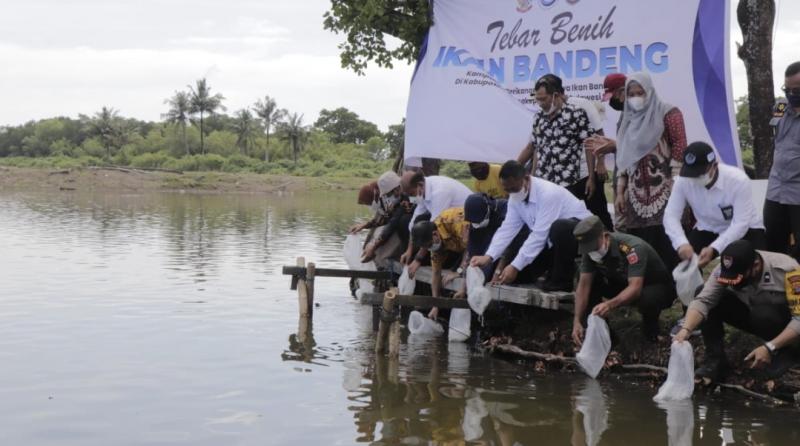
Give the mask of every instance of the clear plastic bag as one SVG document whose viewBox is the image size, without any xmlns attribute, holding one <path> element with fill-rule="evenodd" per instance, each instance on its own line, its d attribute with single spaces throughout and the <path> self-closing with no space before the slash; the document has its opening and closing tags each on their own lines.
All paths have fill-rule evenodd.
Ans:
<svg viewBox="0 0 800 446">
<path fill-rule="evenodd" d="M 451 342 L 465 342 L 470 336 L 471 312 L 467 309 L 456 308 L 451 310 L 449 322 L 448 339 Z"/>
<path fill-rule="evenodd" d="M 667 380 L 661 386 L 657 394 L 653 399 L 656 401 L 674 401 L 687 399 L 692 396 L 694 388 L 694 354 L 692 346 L 689 342 L 674 342 L 671 347 L 670 360 L 669 360 Z"/>
<path fill-rule="evenodd" d="M 408 266 L 404 266 L 403 270 L 398 281 L 398 290 L 400 295 L 413 295 L 416 287 L 416 280 L 409 277 Z"/>
<path fill-rule="evenodd" d="M 360 236 L 356 234 L 351 234 L 346 237 L 343 249 L 343 254 L 346 262 L 351 270 L 372 271 L 378 270 L 373 262 L 361 263 L 362 251 L 362 241 Z M 360 299 L 363 293 L 369 293 L 374 292 L 374 286 L 371 280 L 365 279 L 358 279 L 358 289 L 355 296 Z"/>
<path fill-rule="evenodd" d="M 432 336 L 437 336 L 444 333 L 443 327 L 438 323 L 426 317 L 418 311 L 412 311 L 410 314 L 408 324 L 408 328 L 411 334 L 419 337 Z"/>
<path fill-rule="evenodd" d="M 676 284 L 676 290 L 679 298 L 683 304 L 688 306 L 694 298 L 696 289 L 704 283 L 701 271 L 698 266 L 698 257 L 696 254 L 689 260 L 685 260 L 677 265 L 672 274 Z"/>
<path fill-rule="evenodd" d="M 467 290 L 468 303 L 469 303 L 471 309 L 478 315 L 483 315 L 486 308 L 492 300 L 490 292 L 484 285 L 485 281 L 485 277 L 483 272 L 480 268 L 474 267 L 469 267 L 466 272 Z"/>
<path fill-rule="evenodd" d="M 611 345 L 610 333 L 606 321 L 601 317 L 594 315 L 590 315 L 588 319 L 588 325 L 585 338 L 580 351 L 576 356 L 576 359 L 585 372 L 592 378 L 596 378 L 603 366 L 610 351 Z"/>
</svg>

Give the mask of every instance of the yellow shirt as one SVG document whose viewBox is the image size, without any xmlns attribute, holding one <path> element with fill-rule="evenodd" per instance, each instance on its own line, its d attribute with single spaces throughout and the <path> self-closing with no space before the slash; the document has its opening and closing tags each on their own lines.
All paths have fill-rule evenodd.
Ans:
<svg viewBox="0 0 800 446">
<path fill-rule="evenodd" d="M 508 198 L 508 194 L 503 189 L 499 176 L 501 168 L 500 164 L 489 164 L 489 174 L 485 180 L 474 179 L 474 188 L 476 192 L 484 193 L 493 198 L 501 198 L 505 199 Z"/>
<path fill-rule="evenodd" d="M 442 248 L 436 253 L 432 253 L 431 262 L 436 263 L 440 266 L 445 260 L 446 252 L 450 252 L 459 254 L 463 254 L 467 248 L 468 235 L 470 223 L 465 220 L 463 207 L 457 207 L 444 210 L 434 221 L 439 235 L 442 241 Z"/>
</svg>

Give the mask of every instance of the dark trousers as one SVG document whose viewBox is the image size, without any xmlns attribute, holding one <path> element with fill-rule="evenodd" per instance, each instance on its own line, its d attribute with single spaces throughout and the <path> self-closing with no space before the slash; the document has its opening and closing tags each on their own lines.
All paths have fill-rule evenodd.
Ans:
<svg viewBox="0 0 800 446">
<path fill-rule="evenodd" d="M 706 231 L 695 229 L 693 229 L 686 235 L 695 253 L 699 254 L 702 249 L 709 246 L 718 238 L 719 234 L 710 231 Z M 742 239 L 750 241 L 756 250 L 766 250 L 766 235 L 764 229 L 752 229 L 751 227 Z"/>
<path fill-rule="evenodd" d="M 724 344 L 724 330 L 723 323 L 727 323 L 739 329 L 752 334 L 766 341 L 774 338 L 785 329 L 791 318 L 790 312 L 787 304 L 760 304 L 756 302 L 749 308 L 731 292 L 726 291 L 716 307 L 711 309 L 701 327 L 706 353 L 706 361 L 725 361 Z"/>
<path fill-rule="evenodd" d="M 516 283 L 533 283 L 547 272 L 547 281 L 562 283 L 573 282 L 575 270 L 575 259 L 577 255 L 578 246 L 573 231 L 579 220 L 575 219 L 561 219 L 555 221 L 551 227 L 549 237 L 552 247 L 543 249 L 533 262 L 519 272 Z"/>
<path fill-rule="evenodd" d="M 764 205 L 763 214 L 764 222 L 766 230 L 766 250 L 776 252 L 787 253 L 796 259 L 800 259 L 800 250 L 797 249 L 800 242 L 800 205 L 785 205 L 774 201 L 766 200 Z M 794 238 L 794 248 L 789 250 L 789 237 L 790 233 Z"/>
<path fill-rule="evenodd" d="M 612 219 L 608 210 L 608 203 L 605 195 L 604 182 L 596 182 L 596 189 L 592 196 L 587 199 L 585 189 L 589 178 L 585 178 L 570 186 L 566 187 L 575 197 L 584 201 L 588 210 L 599 218 L 609 231 L 613 231 L 613 224 Z"/>
<path fill-rule="evenodd" d="M 647 333 L 656 334 L 658 330 L 658 321 L 661 311 L 670 307 L 677 297 L 675 287 L 672 282 L 663 282 L 665 283 L 645 284 L 639 298 L 635 304 L 642 317 L 643 323 L 643 330 Z M 621 280 L 607 277 L 596 271 L 593 281 L 589 298 L 588 308 L 583 320 L 584 326 L 592 309 L 601 302 L 603 298 L 610 299 L 614 298 L 628 286 L 627 280 Z"/>
<path fill-rule="evenodd" d="M 656 225 L 642 228 L 632 228 L 628 230 L 628 233 L 641 239 L 648 243 L 659 254 L 669 271 L 673 271 L 680 261 L 676 251 L 673 248 L 670 240 L 665 231 L 663 225 Z"/>
</svg>

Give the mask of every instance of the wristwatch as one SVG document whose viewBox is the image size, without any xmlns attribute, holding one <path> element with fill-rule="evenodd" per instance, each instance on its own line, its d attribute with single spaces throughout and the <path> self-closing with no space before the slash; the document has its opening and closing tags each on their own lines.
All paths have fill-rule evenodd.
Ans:
<svg viewBox="0 0 800 446">
<path fill-rule="evenodd" d="M 458 275 L 463 277 L 464 273 L 464 268 L 460 267 L 456 271 Z"/>
<path fill-rule="evenodd" d="M 777 348 L 773 342 L 769 341 L 764 344 L 764 345 L 768 350 L 771 355 L 774 355 L 777 349 Z"/>
</svg>

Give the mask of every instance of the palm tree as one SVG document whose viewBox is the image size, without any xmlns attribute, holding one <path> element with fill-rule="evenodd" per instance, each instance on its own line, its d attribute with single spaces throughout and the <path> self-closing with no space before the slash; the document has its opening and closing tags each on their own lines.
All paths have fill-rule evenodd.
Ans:
<svg viewBox="0 0 800 446">
<path fill-rule="evenodd" d="M 269 96 L 265 96 L 264 101 L 260 100 L 254 105 L 254 109 L 257 115 L 263 122 L 265 130 L 267 147 L 265 150 L 265 162 L 269 162 L 269 143 L 270 131 L 273 126 L 277 126 L 286 115 L 288 111 L 278 108 L 275 100 Z"/>
<path fill-rule="evenodd" d="M 294 163 L 296 164 L 298 155 L 302 149 L 307 137 L 308 130 L 303 124 L 303 115 L 301 114 L 293 113 L 288 115 L 288 119 L 282 123 L 283 137 L 291 143 Z"/>
<path fill-rule="evenodd" d="M 120 133 L 119 122 L 120 119 L 118 111 L 112 108 L 105 106 L 92 117 L 89 123 L 89 130 L 91 134 L 99 137 L 106 151 L 106 160 L 110 159 L 111 149 L 115 144 L 117 137 Z"/>
<path fill-rule="evenodd" d="M 189 93 L 176 91 L 174 96 L 164 101 L 170 107 L 167 113 L 162 114 L 162 118 L 166 120 L 168 123 L 177 125 L 182 131 L 182 140 L 186 154 L 189 155 L 191 154 L 188 146 L 186 133 L 191 111 L 191 101 Z"/>
<path fill-rule="evenodd" d="M 249 155 L 249 149 L 254 143 L 256 133 L 258 130 L 258 123 L 249 109 L 242 109 L 235 114 L 232 126 L 234 131 L 237 136 L 237 145 L 242 151 L 244 155 Z"/>
<path fill-rule="evenodd" d="M 201 153 L 205 155 L 204 146 L 204 114 L 213 115 L 218 109 L 227 110 L 221 103 L 225 98 L 219 93 L 212 96 L 211 89 L 208 85 L 206 79 L 203 78 L 197 81 L 194 87 L 189 84 L 190 96 L 190 101 L 191 105 L 190 110 L 192 114 L 199 114 L 199 122 L 201 142 Z"/>
</svg>

